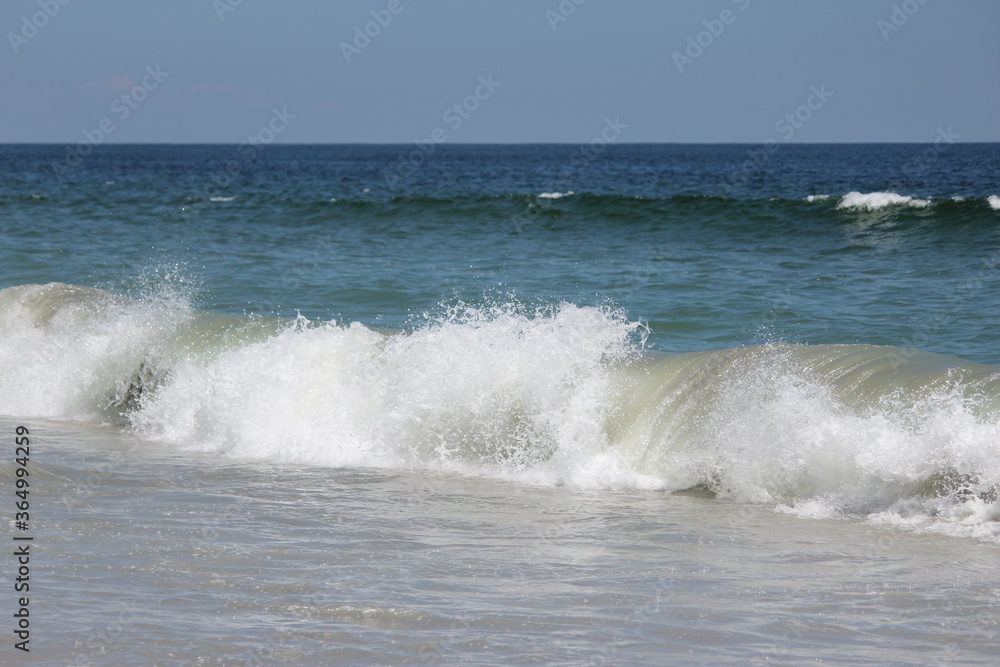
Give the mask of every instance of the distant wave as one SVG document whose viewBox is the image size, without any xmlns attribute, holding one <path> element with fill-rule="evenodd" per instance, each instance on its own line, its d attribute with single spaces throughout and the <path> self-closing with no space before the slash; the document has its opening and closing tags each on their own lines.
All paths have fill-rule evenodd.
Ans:
<svg viewBox="0 0 1000 667">
<path fill-rule="evenodd" d="M 909 196 L 905 196 L 892 192 L 883 192 L 863 193 L 852 191 L 842 197 L 837 208 L 848 209 L 876 210 L 892 206 L 904 205 L 916 208 L 923 208 L 929 206 L 932 201 Z"/>
<path fill-rule="evenodd" d="M 741 220 L 757 215 L 788 215 L 799 224 L 803 221 L 803 213 L 808 212 L 808 219 L 819 219 L 825 215 L 839 216 L 879 212 L 906 214 L 943 213 L 942 220 L 947 221 L 951 213 L 974 214 L 1000 210 L 1000 195 L 930 197 L 886 191 L 871 192 L 817 193 L 798 198 L 767 197 L 753 198 L 733 198 L 715 195 L 677 194 L 666 197 L 651 197 L 575 191 L 537 193 L 515 192 L 496 194 L 472 194 L 441 197 L 419 194 L 380 196 L 369 194 L 344 193 L 316 198 L 280 197 L 277 202 L 255 193 L 213 197 L 209 199 L 188 196 L 178 197 L 169 202 L 192 213 L 213 210 L 212 204 L 239 201 L 246 207 L 279 204 L 290 207 L 304 220 L 322 220 L 330 216 L 353 216 L 359 211 L 369 212 L 386 209 L 462 217 L 467 220 L 523 216 L 544 209 L 556 215 L 567 213 L 599 221 L 605 219 L 650 222 L 724 216 L 737 209 Z M 60 208 L 90 206 L 89 199 L 63 200 L 59 197 L 47 196 L 31 200 L 33 205 Z M 0 205 L 24 203 L 25 196 L 0 194 Z M 138 197 L 124 201 L 146 201 Z"/>
<path fill-rule="evenodd" d="M 836 202 L 835 209 L 850 211 L 876 211 L 886 209 L 925 209 L 937 207 L 943 204 L 963 205 L 967 211 L 973 211 L 984 204 L 995 210 L 1000 208 L 1000 197 L 994 195 L 979 198 L 964 196 L 954 196 L 940 199 L 903 195 L 889 191 L 864 193 L 852 191 L 843 195 L 835 196 L 824 194 L 809 195 L 803 200 L 808 203 L 817 203 Z"/>
<path fill-rule="evenodd" d="M 0 414 L 110 423 L 139 432 L 151 446 L 193 448 L 216 455 L 334 466 L 400 467 L 457 471 L 536 484 L 567 484 L 583 488 L 692 489 L 741 502 L 762 503 L 803 516 L 848 517 L 1000 542 L 1000 369 L 901 348 L 863 345 L 771 345 L 666 355 L 646 351 L 642 325 L 613 310 L 562 303 L 536 309 L 507 302 L 475 307 L 457 304 L 406 333 L 380 332 L 358 324 L 216 315 L 191 308 L 184 296 L 167 292 L 133 299 L 86 287 L 50 283 L 0 289 Z"/>
</svg>

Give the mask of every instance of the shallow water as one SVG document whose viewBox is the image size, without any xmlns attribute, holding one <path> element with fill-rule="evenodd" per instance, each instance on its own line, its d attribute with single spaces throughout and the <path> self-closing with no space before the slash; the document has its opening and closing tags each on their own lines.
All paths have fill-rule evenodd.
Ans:
<svg viewBox="0 0 1000 667">
<path fill-rule="evenodd" d="M 869 525 L 856 520 L 809 520 L 700 495 L 641 491 L 582 491 L 444 474 L 221 461 L 204 455 L 151 455 L 135 451 L 135 443 L 107 429 L 46 422 L 36 427 L 39 522 L 37 532 L 37 658 L 49 664 L 266 664 L 281 661 L 306 664 L 378 663 L 577 664 L 799 664 L 816 659 L 837 664 L 991 664 L 998 645 L 996 567 L 1000 564 L 998 546 Z"/>
</svg>

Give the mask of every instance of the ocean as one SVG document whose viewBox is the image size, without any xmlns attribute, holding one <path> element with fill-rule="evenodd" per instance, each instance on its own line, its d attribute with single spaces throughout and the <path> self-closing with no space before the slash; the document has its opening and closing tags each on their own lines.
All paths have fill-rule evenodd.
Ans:
<svg viewBox="0 0 1000 667">
<path fill-rule="evenodd" d="M 676 665 L 993 665 L 1000 654 L 1000 144 L 938 143 L 933 144 L 585 145 L 0 145 L 0 430 L 9 447 L 1 465 L 8 547 L 2 566 L 1 664 L 97 665 L 432 664 Z"/>
</svg>

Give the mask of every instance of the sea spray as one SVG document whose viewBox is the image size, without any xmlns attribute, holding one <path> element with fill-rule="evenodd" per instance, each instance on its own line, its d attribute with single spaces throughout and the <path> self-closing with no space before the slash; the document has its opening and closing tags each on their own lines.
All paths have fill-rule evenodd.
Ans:
<svg viewBox="0 0 1000 667">
<path fill-rule="evenodd" d="M 46 285 L 24 285 L 0 290 L 0 397 L 0 412 L 22 416 L 49 417 L 87 421 L 115 421 L 122 417 L 120 406 L 134 401 L 137 379 L 152 361 L 161 345 L 191 316 L 187 303 L 154 299 L 132 300 L 99 289 L 54 283 Z"/>
<path fill-rule="evenodd" d="M 146 401 L 134 421 L 149 436 L 235 455 L 332 465 L 402 466 L 510 474 L 514 471 L 555 483 L 572 480 L 578 460 L 606 449 L 605 416 L 612 405 L 610 369 L 636 355 L 635 335 L 642 327 L 611 310 L 563 304 L 533 312 L 513 303 L 481 307 L 457 306 L 408 333 L 381 333 L 358 324 L 296 322 L 265 341 L 226 350 L 207 363 L 182 361 L 171 370 L 171 380 Z"/>
<path fill-rule="evenodd" d="M 908 354 L 905 364 L 894 363 L 900 348 L 886 346 L 774 344 L 668 355 L 645 348 L 646 328 L 617 310 L 564 303 L 536 308 L 512 302 L 443 306 L 406 331 L 379 331 L 362 325 L 217 314 L 195 310 L 182 297 L 127 298 L 96 289 L 55 284 L 19 286 L 0 291 L 0 413 L 116 424 L 133 430 L 151 446 L 197 450 L 211 455 L 320 466 L 439 470 L 544 485 L 568 484 L 579 488 L 694 489 L 740 503 L 760 503 L 808 516 L 850 516 L 990 538 L 1000 537 L 997 500 L 1000 472 L 1000 369 L 927 353 Z"/>
<path fill-rule="evenodd" d="M 975 523 L 968 533 L 1000 535 L 1000 527 L 969 518 L 996 515 L 1000 472 L 1000 368 L 967 364 L 957 359 L 922 353 L 901 369 L 894 368 L 890 356 L 896 348 L 855 345 L 788 346 L 770 345 L 677 355 L 658 361 L 625 401 L 616 436 L 622 461 L 639 473 L 662 480 L 667 489 L 701 488 L 734 501 L 766 503 L 813 516 L 878 516 L 885 522 L 889 514 L 941 530 L 962 530 L 958 523 Z"/>
</svg>

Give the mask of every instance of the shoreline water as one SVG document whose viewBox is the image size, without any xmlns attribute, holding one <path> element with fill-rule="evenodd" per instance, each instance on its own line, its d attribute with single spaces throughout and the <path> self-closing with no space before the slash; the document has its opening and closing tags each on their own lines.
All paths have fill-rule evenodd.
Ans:
<svg viewBox="0 0 1000 667">
<path fill-rule="evenodd" d="M 118 665 L 220 659 L 231 665 L 271 660 L 346 662 L 384 660 L 426 665 L 470 660 L 487 665 L 537 659 L 556 664 L 798 663 L 815 658 L 842 664 L 967 664 L 989 659 L 996 647 L 997 621 L 988 611 L 999 593 L 990 577 L 998 554 L 996 546 L 839 519 L 806 520 L 731 501 L 651 491 L 585 491 L 419 471 L 330 468 L 232 460 L 179 452 L 118 456 L 121 450 L 107 447 L 108 432 L 89 429 L 89 445 L 72 424 L 36 422 L 43 498 L 71 498 L 83 487 L 71 509 L 57 502 L 41 502 L 37 549 L 46 565 L 38 572 L 36 637 L 46 637 L 37 657 L 72 664 L 73 655 L 102 656 Z M 76 637 L 72 646 L 54 638 Z"/>
</svg>

